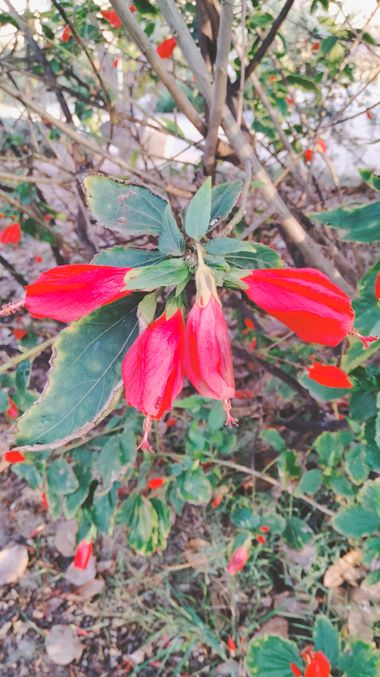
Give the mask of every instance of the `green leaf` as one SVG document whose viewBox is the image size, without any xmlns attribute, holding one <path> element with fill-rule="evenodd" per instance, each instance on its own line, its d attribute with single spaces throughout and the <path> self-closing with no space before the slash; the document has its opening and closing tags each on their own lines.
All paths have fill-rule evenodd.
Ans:
<svg viewBox="0 0 380 677">
<path fill-rule="evenodd" d="M 0 391 L 0 412 L 3 412 L 8 409 L 9 406 L 8 401 L 8 396 L 4 391 Z"/>
<path fill-rule="evenodd" d="M 50 463 L 47 468 L 46 475 L 47 483 L 50 489 L 57 495 L 63 495 L 70 494 L 77 490 L 79 486 L 79 482 L 71 466 L 63 459 L 59 459 Z"/>
<path fill-rule="evenodd" d="M 302 549 L 306 544 L 310 542 L 313 536 L 313 533 L 306 523 L 298 517 L 291 517 L 286 519 L 286 526 L 283 534 L 283 538 L 290 547 L 298 550 Z"/>
<path fill-rule="evenodd" d="M 146 498 L 138 495 L 135 499 L 131 513 L 131 517 L 128 526 L 128 544 L 137 552 L 141 554 L 150 554 L 152 550 L 150 542 L 153 536 L 154 531 L 158 530 L 158 516 L 151 502 Z"/>
<path fill-rule="evenodd" d="M 232 511 L 231 520 L 234 525 L 242 529 L 257 530 L 260 525 L 262 521 L 259 515 L 255 514 L 247 507 L 241 507 L 243 508 L 238 508 Z"/>
<path fill-rule="evenodd" d="M 314 81 L 299 75 L 289 75 L 285 78 L 289 84 L 304 90 L 305 91 L 319 93 L 319 90 Z"/>
<path fill-rule="evenodd" d="M 146 267 L 142 269 L 135 269 L 128 272 L 125 278 L 125 289 L 151 291 L 160 287 L 173 286 L 177 285 L 186 281 L 190 274 L 188 268 L 182 259 L 173 258 L 162 262 L 152 266 Z"/>
<path fill-rule="evenodd" d="M 345 652 L 341 656 L 339 663 L 339 667 L 344 674 L 344 677 L 378 677 L 380 670 L 380 655 L 375 646 L 360 640 L 356 640 L 350 644 Z"/>
<path fill-rule="evenodd" d="M 261 432 L 260 436 L 263 442 L 272 447 L 278 452 L 282 452 L 286 449 L 286 445 L 285 441 L 281 435 L 277 430 L 272 428 L 268 428 Z"/>
<path fill-rule="evenodd" d="M 355 495 L 352 485 L 346 476 L 342 475 L 342 474 L 338 472 L 331 474 L 328 478 L 328 485 L 333 492 L 339 496 L 342 496 L 346 498 L 353 498 Z"/>
<path fill-rule="evenodd" d="M 344 433 L 325 432 L 318 436 L 314 442 L 314 447 L 316 450 L 322 464 L 330 468 L 334 468 L 341 459 L 343 455 L 345 446 L 351 441 L 351 434 L 346 435 L 344 430 Z"/>
<path fill-rule="evenodd" d="M 132 268 L 148 266 L 158 263 L 165 260 L 165 256 L 157 250 L 150 251 L 148 250 L 130 249 L 123 246 L 114 246 L 114 247 L 102 250 L 95 256 L 92 262 L 99 265 Z"/>
<path fill-rule="evenodd" d="M 209 226 L 211 215 L 211 178 L 209 177 L 193 197 L 188 206 L 185 215 L 185 229 L 187 234 L 192 238 L 199 241 L 206 233 Z"/>
<path fill-rule="evenodd" d="M 162 228 L 159 240 L 159 248 L 162 253 L 166 255 L 179 256 L 184 252 L 184 238 L 178 227 L 170 205 L 168 204 L 164 212 L 163 219 Z"/>
<path fill-rule="evenodd" d="M 170 532 L 172 515 L 170 510 L 164 502 L 157 498 L 152 498 L 151 503 L 157 515 L 158 520 L 154 541 L 154 550 L 164 550 L 167 545 L 167 540 Z"/>
<path fill-rule="evenodd" d="M 314 495 L 318 491 L 322 484 L 323 476 L 321 470 L 317 469 L 312 469 L 304 473 L 301 478 L 299 484 L 297 488 L 297 494 L 303 494 Z"/>
<path fill-rule="evenodd" d="M 364 242 L 371 242 L 380 240 L 380 201 L 351 208 L 344 207 L 320 213 L 316 213 L 310 214 L 311 218 L 334 228 L 340 228 L 345 230 L 344 239 L 349 241 Z"/>
<path fill-rule="evenodd" d="M 377 191 L 380 191 L 380 176 L 375 174 L 374 172 L 369 169 L 363 168 L 365 169 L 359 169 L 359 172 L 363 181 L 372 188 Z"/>
<path fill-rule="evenodd" d="M 205 248 L 208 254 L 215 256 L 220 256 L 224 257 L 227 263 L 233 266 L 249 270 L 269 267 L 273 268 L 282 267 L 283 263 L 281 259 L 273 249 L 265 245 L 237 240 L 232 238 L 216 238 L 206 244 Z"/>
<path fill-rule="evenodd" d="M 112 530 L 117 496 L 116 488 L 115 487 L 108 493 L 98 498 L 96 494 L 91 512 L 94 524 L 102 534 L 110 534 Z"/>
<path fill-rule="evenodd" d="M 332 667 L 333 668 L 337 667 L 340 651 L 340 639 L 338 630 L 333 626 L 331 622 L 326 616 L 321 615 L 317 617 L 313 632 L 314 647 L 316 651 L 322 651 L 329 660 Z"/>
<path fill-rule="evenodd" d="M 42 486 L 43 482 L 43 478 L 38 472 L 35 466 L 29 463 L 20 463 L 12 466 L 12 471 L 19 477 L 25 480 L 31 488 L 34 490 Z"/>
<path fill-rule="evenodd" d="M 369 472 L 369 468 L 365 461 L 365 450 L 362 446 L 354 445 L 347 453 L 345 467 L 346 465 L 346 470 L 351 480 L 355 484 L 360 485 L 368 478 Z"/>
<path fill-rule="evenodd" d="M 380 335 L 380 306 L 375 296 L 374 288 L 377 276 L 380 272 L 380 260 L 363 276 L 358 285 L 358 295 L 353 301 L 353 307 L 356 315 L 355 326 L 359 332 L 365 335 Z"/>
<path fill-rule="evenodd" d="M 360 506 L 352 505 L 337 512 L 332 519 L 332 524 L 336 531 L 347 537 L 351 537 L 356 538 L 372 534 L 380 530 L 380 518 L 374 513 Z"/>
<path fill-rule="evenodd" d="M 290 667 L 291 663 L 303 670 L 303 663 L 301 659 L 296 645 L 292 642 L 279 636 L 270 635 L 259 637 L 251 641 L 249 645 L 246 660 L 247 671 L 250 677 L 294 677 L 294 674 Z"/>
<path fill-rule="evenodd" d="M 376 537 L 371 537 L 366 540 L 363 547 L 363 564 L 369 568 L 372 564 L 373 560 L 378 558 L 380 554 L 380 536 Z"/>
<path fill-rule="evenodd" d="M 39 449 L 50 447 L 55 448 L 83 434 L 105 415 L 119 396 L 121 384 L 121 363 L 125 353 L 137 336 L 138 326 L 136 314 L 140 296 L 131 295 L 99 309 L 64 329 L 57 339 L 47 388 L 38 400 L 19 421 L 17 440 L 18 445 Z"/>
<path fill-rule="evenodd" d="M 377 515 L 380 520 L 380 478 L 375 479 L 367 481 L 365 485 L 361 489 L 358 495 L 358 500 L 365 509 L 371 511 Z"/>
<path fill-rule="evenodd" d="M 94 466 L 94 475 L 101 480 L 101 488 L 97 490 L 98 495 L 108 493 L 111 489 L 115 481 L 117 481 L 120 477 L 122 467 L 122 463 L 120 457 L 121 453 L 120 440 L 119 436 L 112 436 L 106 443 L 96 459 Z"/>
<path fill-rule="evenodd" d="M 211 209 L 209 231 L 214 228 L 227 218 L 235 205 L 240 194 L 242 186 L 242 182 L 239 180 L 233 182 L 220 184 L 214 187 L 211 192 Z"/>
<path fill-rule="evenodd" d="M 85 177 L 84 184 L 89 207 L 99 223 L 109 228 L 126 233 L 144 234 L 149 233 L 160 234 L 164 213 L 168 202 L 145 187 L 126 183 L 121 180 L 99 175 Z"/>
<path fill-rule="evenodd" d="M 206 476 L 200 468 L 188 471 L 178 476 L 177 480 L 178 494 L 182 500 L 186 501 L 194 505 L 201 505 L 206 504 L 212 499 L 212 488 L 211 484 Z"/>
</svg>

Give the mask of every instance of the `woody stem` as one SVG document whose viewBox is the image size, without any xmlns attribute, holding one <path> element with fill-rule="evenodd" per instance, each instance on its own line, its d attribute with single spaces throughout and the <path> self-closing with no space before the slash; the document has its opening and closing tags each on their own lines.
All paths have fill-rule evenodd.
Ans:
<svg viewBox="0 0 380 677">
<path fill-rule="evenodd" d="M 199 267 L 201 267 L 205 266 L 203 254 L 203 249 L 200 243 L 199 242 L 195 242 L 196 249 L 198 258 L 198 263 Z"/>
</svg>

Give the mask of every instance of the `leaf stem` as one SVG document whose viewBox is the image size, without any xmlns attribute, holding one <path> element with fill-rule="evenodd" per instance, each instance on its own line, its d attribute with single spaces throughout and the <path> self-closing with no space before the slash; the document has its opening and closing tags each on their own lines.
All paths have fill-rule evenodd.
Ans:
<svg viewBox="0 0 380 677">
<path fill-rule="evenodd" d="M 55 336 L 48 339 L 34 347 L 26 351 L 12 359 L 0 367 L 0 374 L 5 372 L 9 370 L 20 363 L 30 358 L 32 358 L 38 355 L 51 345 L 54 341 L 56 337 Z"/>
</svg>

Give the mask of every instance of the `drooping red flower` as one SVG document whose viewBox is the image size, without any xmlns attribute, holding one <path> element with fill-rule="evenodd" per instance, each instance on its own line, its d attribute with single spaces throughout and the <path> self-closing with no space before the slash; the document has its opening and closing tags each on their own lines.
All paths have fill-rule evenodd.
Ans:
<svg viewBox="0 0 380 677">
<path fill-rule="evenodd" d="M 312 149 L 309 148 L 304 151 L 304 159 L 306 163 L 310 163 L 311 162 L 313 158 L 313 154 L 314 154 Z"/>
<path fill-rule="evenodd" d="M 249 318 L 246 318 L 244 321 L 245 327 L 250 330 L 254 330 L 255 328 L 254 322 Z"/>
<path fill-rule="evenodd" d="M 8 401 L 8 408 L 5 412 L 8 417 L 13 418 L 17 418 L 19 413 L 18 407 L 16 403 L 9 396 Z"/>
<path fill-rule="evenodd" d="M 61 37 L 61 42 L 65 43 L 69 42 L 72 36 L 72 30 L 70 26 L 66 25 L 63 30 Z"/>
<path fill-rule="evenodd" d="M 122 24 L 120 17 L 118 15 L 115 10 L 104 10 L 100 12 L 102 13 L 101 14 L 106 21 L 113 27 L 116 28 L 120 28 Z"/>
<path fill-rule="evenodd" d="M 318 651 L 314 653 L 313 652 L 311 660 L 305 671 L 305 677 L 330 677 L 330 663 L 328 659 L 323 652 Z"/>
<path fill-rule="evenodd" d="M 27 330 L 19 328 L 13 328 L 12 331 L 12 333 L 14 337 L 16 340 L 20 340 L 26 336 L 27 334 Z"/>
<path fill-rule="evenodd" d="M 6 451 L 4 456 L 5 460 L 6 461 L 13 464 L 25 462 L 26 458 L 19 450 L 15 449 L 13 450 Z"/>
<path fill-rule="evenodd" d="M 82 540 L 79 544 L 75 552 L 73 563 L 74 567 L 83 570 L 87 569 L 92 553 L 93 546 L 92 543 L 85 540 Z"/>
<path fill-rule="evenodd" d="M 235 641 L 232 637 L 228 637 L 227 641 L 227 645 L 230 652 L 234 654 L 236 652 L 237 648 L 236 642 Z"/>
<path fill-rule="evenodd" d="M 169 428 L 174 427 L 176 425 L 177 421 L 178 420 L 174 417 L 169 417 L 166 421 L 166 427 Z"/>
<path fill-rule="evenodd" d="M 171 58 L 174 50 L 177 44 L 175 37 L 170 37 L 162 42 L 157 46 L 156 51 L 158 55 L 161 59 L 166 59 Z"/>
<path fill-rule="evenodd" d="M 157 490 L 163 486 L 165 482 L 165 478 L 163 477 L 154 477 L 149 480 L 147 485 L 149 489 L 153 490 Z"/>
<path fill-rule="evenodd" d="M 218 299 L 211 295 L 206 305 L 202 305 L 196 300 L 189 314 L 186 325 L 185 340 L 185 371 L 186 375 L 194 387 L 202 396 L 223 401 L 226 409 L 228 425 L 234 422 L 229 413 L 230 406 L 229 401 L 235 394 L 235 387 L 230 340 L 227 325 Z"/>
<path fill-rule="evenodd" d="M 45 272 L 33 283 L 26 287 L 25 306 L 33 317 L 54 319 L 63 322 L 69 322 L 74 321 L 90 313 L 97 308 L 110 303 L 132 292 L 129 291 L 121 291 L 124 284 L 124 279 L 130 268 L 123 268 L 90 264 L 74 264 L 60 266 Z"/>
<path fill-rule="evenodd" d="M 377 275 L 375 282 L 375 297 L 378 299 L 380 299 L 380 271 Z"/>
<path fill-rule="evenodd" d="M 20 243 L 21 237 L 21 227 L 18 222 L 14 222 L 4 228 L 4 230 L 0 232 L 0 242 L 4 244 L 11 244 L 16 245 Z"/>
<path fill-rule="evenodd" d="M 140 448 L 151 450 L 148 440 L 151 419 L 160 419 L 166 411 L 171 409 L 173 401 L 178 395 L 182 389 L 183 385 L 184 322 L 181 310 L 179 309 L 168 319 L 165 313 L 146 328 L 128 350 L 123 361 L 122 370 L 126 400 L 128 404 L 135 407 L 146 415 L 145 434 Z"/>
<path fill-rule="evenodd" d="M 233 553 L 229 563 L 227 567 L 227 572 L 232 575 L 234 575 L 243 569 L 248 560 L 249 554 L 247 547 L 243 546 L 239 546 Z"/>
<path fill-rule="evenodd" d="M 255 270 L 241 280 L 249 287 L 244 290 L 248 297 L 262 309 L 282 322 L 299 336 L 304 341 L 323 345 L 334 346 L 340 343 L 353 329 L 354 314 L 349 297 L 336 285 L 329 280 L 326 275 L 313 268 L 302 268 L 300 269 L 269 269 Z"/>
<path fill-rule="evenodd" d="M 308 368 L 308 377 L 323 386 L 335 388 L 352 388 L 352 382 L 346 373 L 338 367 L 331 365 L 324 365 L 318 362 L 314 362 L 312 366 Z"/>
<path fill-rule="evenodd" d="M 276 82 L 276 77 L 275 75 L 270 75 L 272 76 L 269 76 L 268 80 L 271 84 L 272 83 Z"/>
</svg>

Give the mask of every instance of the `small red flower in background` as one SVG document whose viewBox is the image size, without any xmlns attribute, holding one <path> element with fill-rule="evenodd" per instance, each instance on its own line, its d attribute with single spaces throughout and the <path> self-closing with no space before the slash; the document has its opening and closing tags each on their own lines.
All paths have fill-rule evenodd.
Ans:
<svg viewBox="0 0 380 677">
<path fill-rule="evenodd" d="M 219 494 L 214 497 L 211 504 L 214 509 L 216 509 L 221 503 L 223 499 L 223 495 Z"/>
<path fill-rule="evenodd" d="M 372 111 L 368 111 L 370 110 L 366 111 L 366 115 L 369 120 L 372 120 L 373 119 L 373 115 Z"/>
<path fill-rule="evenodd" d="M 93 549 L 92 543 L 82 540 L 79 544 L 76 550 L 73 562 L 75 568 L 81 569 L 83 570 L 87 569 L 88 564 L 92 554 L 92 547 Z"/>
<path fill-rule="evenodd" d="M 327 145 L 325 141 L 323 139 L 317 138 L 316 141 L 316 150 L 320 152 L 321 153 L 325 153 L 327 150 Z"/>
<path fill-rule="evenodd" d="M 320 43 L 321 42 L 317 41 L 312 44 L 312 51 L 319 51 L 320 47 Z"/>
<path fill-rule="evenodd" d="M 100 12 L 102 13 L 101 14 L 106 21 L 113 27 L 116 28 L 120 28 L 122 24 L 120 17 L 118 15 L 115 10 L 104 10 Z"/>
<path fill-rule="evenodd" d="M 173 417 L 169 417 L 166 421 L 166 427 L 169 428 L 174 427 L 176 425 L 177 421 L 177 419 Z"/>
<path fill-rule="evenodd" d="M 257 539 L 258 543 L 263 544 L 267 543 L 266 542 L 266 538 L 262 535 L 260 533 L 257 537 Z"/>
<path fill-rule="evenodd" d="M 227 567 L 227 572 L 232 575 L 234 575 L 243 569 L 249 558 L 249 553 L 247 547 L 243 546 L 239 546 L 233 553 L 230 561 Z"/>
<path fill-rule="evenodd" d="M 286 99 L 285 98 L 287 104 L 290 105 L 294 104 L 294 100 L 291 96 L 287 96 Z"/>
<path fill-rule="evenodd" d="M 264 533 L 268 533 L 270 531 L 270 527 L 265 525 L 263 525 L 259 527 L 259 531 L 263 532 Z"/>
<path fill-rule="evenodd" d="M 162 42 L 156 47 L 156 51 L 158 55 L 161 59 L 167 59 L 172 57 L 175 48 L 177 44 L 175 37 L 170 37 Z"/>
<path fill-rule="evenodd" d="M 129 6 L 129 10 L 133 13 L 135 13 L 137 10 L 136 6 L 132 4 Z"/>
<path fill-rule="evenodd" d="M 112 67 L 114 68 L 118 68 L 117 67 L 119 63 L 119 58 L 117 57 L 113 60 L 112 65 Z"/>
<path fill-rule="evenodd" d="M 289 328 L 296 333 L 299 338 L 306 342 L 317 343 L 322 345 L 335 346 L 343 340 L 353 330 L 354 314 L 349 297 L 324 274 L 314 268 L 302 268 L 298 269 L 267 269 L 255 270 L 240 280 L 248 286 L 244 291 L 248 297 L 262 309 L 285 324 Z"/>
<path fill-rule="evenodd" d="M 8 417 L 13 418 L 17 418 L 18 416 L 19 411 L 16 403 L 10 398 L 8 398 L 8 408 L 5 413 Z"/>
<path fill-rule="evenodd" d="M 47 511 L 49 506 L 48 507 L 48 502 L 46 492 L 42 492 L 41 501 L 41 509 Z"/>
<path fill-rule="evenodd" d="M 375 282 L 375 297 L 378 299 L 380 299 L 380 271 L 377 275 Z"/>
<path fill-rule="evenodd" d="M 229 650 L 233 655 L 236 652 L 237 648 L 236 643 L 232 637 L 228 637 L 227 641 L 227 645 Z"/>
<path fill-rule="evenodd" d="M 318 362 L 314 362 L 312 366 L 308 368 L 308 377 L 323 386 L 335 388 L 352 388 L 352 382 L 346 373 L 338 367 L 331 365 L 324 365 Z"/>
<path fill-rule="evenodd" d="M 249 318 L 246 318 L 244 322 L 246 328 L 250 330 L 254 330 L 255 328 L 254 322 Z"/>
<path fill-rule="evenodd" d="M 25 457 L 20 451 L 16 450 L 12 450 L 5 452 L 4 459 L 9 463 L 15 464 L 24 462 L 26 459 Z"/>
<path fill-rule="evenodd" d="M 13 330 L 12 328 L 12 333 L 16 340 L 20 340 L 26 336 L 27 334 L 27 330 L 19 328 L 14 328 Z"/>
<path fill-rule="evenodd" d="M 63 30 L 61 37 L 61 42 L 65 43 L 69 42 L 72 36 L 72 30 L 70 26 L 66 25 Z"/>
<path fill-rule="evenodd" d="M 21 237 L 21 228 L 20 223 L 16 222 L 5 227 L 3 231 L 1 231 L 0 236 L 0 242 L 4 244 L 12 244 L 16 245 L 20 243 Z"/>
<path fill-rule="evenodd" d="M 312 161 L 313 157 L 313 150 L 309 148 L 304 151 L 304 159 L 306 163 L 310 163 Z"/>
<path fill-rule="evenodd" d="M 276 77 L 275 75 L 270 75 L 272 76 L 269 76 L 268 80 L 271 84 L 272 83 L 276 82 Z"/>
<path fill-rule="evenodd" d="M 43 257 L 39 255 L 35 255 L 37 256 L 34 256 L 34 262 L 37 263 L 41 263 L 43 261 Z"/>
<path fill-rule="evenodd" d="M 235 393 L 235 398 L 240 400 L 249 399 L 252 397 L 253 397 L 253 391 L 249 390 L 236 390 Z"/>
<path fill-rule="evenodd" d="M 249 346 L 249 347 L 252 351 L 253 350 L 255 349 L 257 345 L 257 341 L 256 338 L 254 338 L 250 341 Z"/>
<path fill-rule="evenodd" d="M 165 478 L 161 477 L 154 477 L 156 478 L 152 478 L 149 480 L 147 485 L 149 489 L 156 490 L 160 488 L 164 485 L 165 481 Z"/>
</svg>

